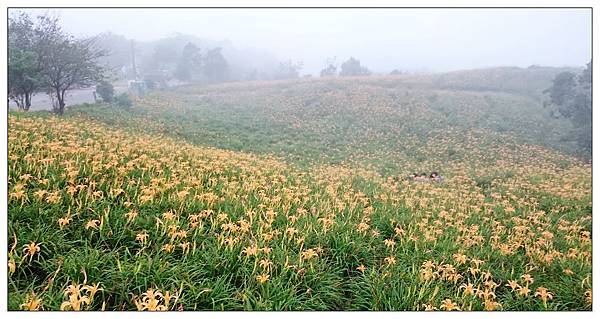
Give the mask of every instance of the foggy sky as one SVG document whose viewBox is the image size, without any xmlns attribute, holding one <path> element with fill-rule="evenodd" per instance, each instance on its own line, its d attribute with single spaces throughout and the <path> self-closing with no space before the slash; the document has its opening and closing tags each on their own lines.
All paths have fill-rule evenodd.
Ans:
<svg viewBox="0 0 600 319">
<path fill-rule="evenodd" d="M 495 66 L 528 66 L 533 64 L 555 66 L 582 66 L 591 60 L 591 9 L 586 9 L 62 9 L 49 11 L 59 15 L 64 29 L 77 36 L 87 36 L 109 31 L 139 40 L 155 40 L 176 32 L 217 40 L 229 40 L 237 48 L 254 48 L 270 52 L 281 60 L 304 61 L 303 73 L 316 73 L 323 68 L 326 57 L 337 56 L 338 64 L 353 55 L 374 72 L 388 72 L 392 69 L 410 70 L 443 71 Z M 34 14 L 44 13 L 48 10 L 26 10 Z"/>
</svg>

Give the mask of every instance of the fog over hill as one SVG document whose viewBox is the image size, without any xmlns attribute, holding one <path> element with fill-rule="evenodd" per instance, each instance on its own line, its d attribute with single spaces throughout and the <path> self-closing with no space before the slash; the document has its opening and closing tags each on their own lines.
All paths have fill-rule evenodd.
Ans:
<svg viewBox="0 0 600 319">
<path fill-rule="evenodd" d="M 252 48 L 245 48 L 236 46 L 229 41 L 217 41 L 186 34 L 174 33 L 153 41 L 138 41 L 110 32 L 100 33 L 99 45 L 111 53 L 102 60 L 112 68 L 118 70 L 124 67 L 129 68 L 131 64 L 132 41 L 135 48 L 136 61 L 142 72 L 157 69 L 173 72 L 184 48 L 189 42 L 205 52 L 213 48 L 222 48 L 222 53 L 228 64 L 231 79 L 238 80 L 243 79 L 255 70 L 260 70 L 264 78 L 275 71 L 278 61 L 273 55 L 265 51 Z"/>
</svg>

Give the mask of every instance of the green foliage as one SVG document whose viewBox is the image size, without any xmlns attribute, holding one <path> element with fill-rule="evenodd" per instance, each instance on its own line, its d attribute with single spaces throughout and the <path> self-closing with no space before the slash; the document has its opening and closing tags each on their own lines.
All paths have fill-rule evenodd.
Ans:
<svg viewBox="0 0 600 319">
<path fill-rule="evenodd" d="M 110 104 L 113 100 L 114 96 L 114 88 L 112 84 L 110 82 L 106 81 L 100 81 L 98 85 L 96 86 L 96 90 L 97 94 L 101 97 L 103 101 Z"/>
<path fill-rule="evenodd" d="M 38 61 L 39 60 L 34 41 L 33 22 L 26 13 L 9 16 L 8 28 L 8 97 L 16 103 L 19 109 L 25 110 L 29 110 L 31 103 L 31 98 L 34 93 L 43 87 L 45 82 L 40 73 Z"/>
<path fill-rule="evenodd" d="M 11 17 L 9 24 L 9 49 L 10 53 L 9 66 L 9 80 L 13 82 L 8 86 L 13 90 L 14 96 L 23 95 L 25 99 L 25 107 L 29 107 L 29 100 L 32 92 L 37 89 L 44 89 L 56 99 L 57 103 L 53 107 L 55 112 L 60 115 L 64 113 L 66 91 L 78 87 L 88 87 L 94 85 L 104 78 L 104 68 L 99 65 L 99 59 L 107 55 L 107 51 L 98 48 L 95 44 L 96 38 L 77 39 L 64 31 L 60 25 L 58 17 L 52 17 L 47 14 L 38 16 L 35 24 L 29 17 L 27 13 L 22 12 L 17 17 Z"/>
<path fill-rule="evenodd" d="M 562 72 L 556 76 L 551 87 L 547 90 L 545 92 L 549 93 L 551 103 L 558 105 L 565 105 L 568 100 L 572 99 L 575 89 L 577 85 L 576 78 L 576 74 L 569 72 Z M 569 116 L 568 109 L 563 109 L 561 113 L 565 112 L 564 116 Z"/>
<path fill-rule="evenodd" d="M 573 73 L 565 72 L 558 74 L 554 80 L 552 86 L 545 91 L 549 96 L 551 103 L 558 108 L 558 112 L 563 116 L 571 120 L 575 128 L 572 135 L 580 147 L 585 157 L 591 160 L 592 138 L 592 104 L 591 71 L 591 61 L 579 76 Z"/>
<path fill-rule="evenodd" d="M 114 97 L 114 102 L 118 107 L 125 108 L 131 108 L 133 104 L 133 102 L 127 93 L 123 93 Z"/>
<path fill-rule="evenodd" d="M 371 73 L 368 69 L 360 64 L 360 61 L 352 57 L 350 57 L 350 59 L 341 64 L 340 71 L 340 76 L 357 76 L 370 75 Z"/>
<path fill-rule="evenodd" d="M 8 79 L 8 97 L 15 102 L 19 108 L 19 109 L 28 110 L 31 105 L 31 100 L 32 94 L 42 86 L 44 82 L 38 71 L 37 62 L 37 57 L 35 53 L 30 51 L 24 51 L 17 48 L 9 48 Z"/>
<path fill-rule="evenodd" d="M 176 78 L 182 81 L 192 81 L 198 78 L 198 76 L 201 72 L 202 58 L 200 54 L 200 50 L 197 46 L 192 43 L 187 43 L 184 47 L 180 58 L 177 63 L 177 66 L 174 74 Z"/>
<path fill-rule="evenodd" d="M 217 83 L 222 82 L 226 80 L 228 76 L 228 64 L 221 52 L 221 47 L 217 47 L 209 50 L 206 53 L 203 58 L 203 73 L 206 77 L 210 83 Z"/>
</svg>

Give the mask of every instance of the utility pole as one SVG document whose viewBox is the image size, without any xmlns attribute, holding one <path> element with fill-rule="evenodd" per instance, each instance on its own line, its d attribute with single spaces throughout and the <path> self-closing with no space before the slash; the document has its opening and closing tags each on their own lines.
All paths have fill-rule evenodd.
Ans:
<svg viewBox="0 0 600 319">
<path fill-rule="evenodd" d="M 139 97 L 144 95 L 145 93 L 146 88 L 146 84 L 144 81 L 140 81 L 138 78 L 138 74 L 136 66 L 135 55 L 135 50 L 134 41 L 132 38 L 131 43 L 131 54 L 133 73 L 134 79 L 130 81 L 129 81 L 128 85 L 129 87 L 129 91 L 133 93 L 134 95 Z"/>
<path fill-rule="evenodd" d="M 135 54 L 134 41 L 132 38 L 131 43 L 131 52 L 132 64 L 134 80 L 137 80 L 138 76 L 137 75 L 136 63 L 135 58 Z"/>
</svg>

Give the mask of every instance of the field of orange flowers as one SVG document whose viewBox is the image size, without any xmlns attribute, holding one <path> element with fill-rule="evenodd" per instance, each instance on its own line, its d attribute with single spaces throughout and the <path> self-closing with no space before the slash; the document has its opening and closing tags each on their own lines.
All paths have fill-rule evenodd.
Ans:
<svg viewBox="0 0 600 319">
<path fill-rule="evenodd" d="M 11 310 L 501 310 L 590 310 L 592 297 L 591 166 L 550 147 L 553 137 L 539 135 L 540 144 L 528 143 L 518 130 L 497 129 L 483 110 L 441 119 L 435 115 L 448 110 L 442 103 L 462 103 L 465 109 L 484 102 L 490 108 L 505 100 L 526 104 L 527 98 L 503 94 L 486 96 L 462 92 L 390 92 L 383 86 L 373 88 L 367 84 L 304 82 L 285 87 L 264 83 L 227 85 L 209 89 L 188 88 L 149 96 L 127 111 L 97 105 L 72 109 L 64 119 L 42 114 L 9 113 L 8 145 L 8 305 Z M 412 171 L 441 169 L 445 183 L 414 183 L 403 177 Z M 535 138 L 540 126 L 533 118 L 515 117 L 514 121 L 530 121 L 527 133 Z M 456 116 L 475 126 L 453 125 Z M 246 103 L 261 106 L 245 112 Z M 309 90 L 317 97 L 305 100 Z"/>
</svg>

